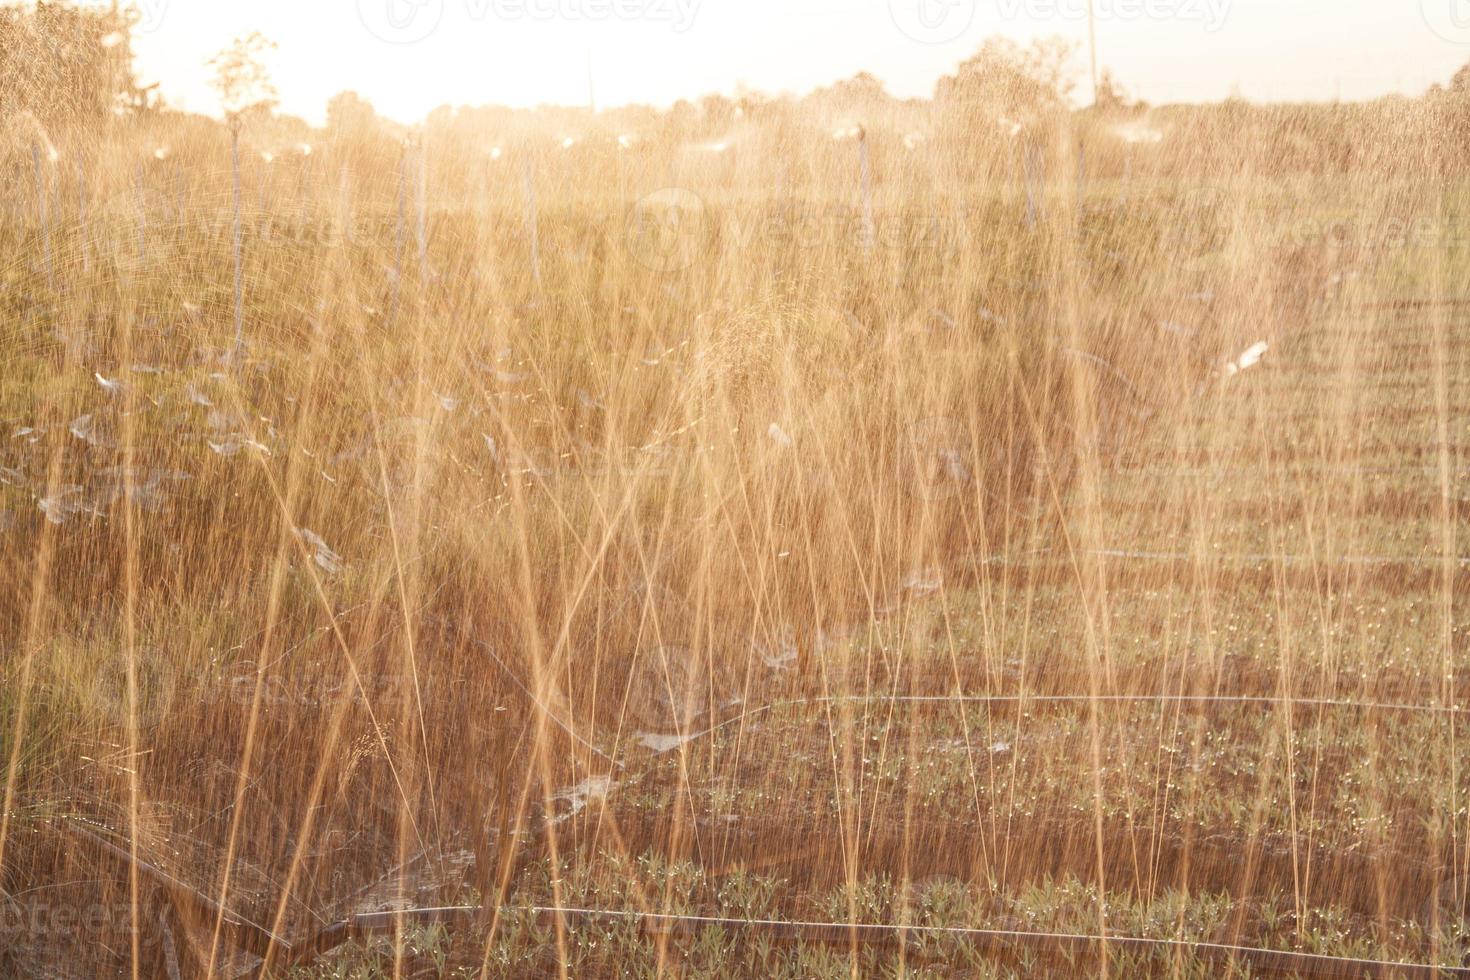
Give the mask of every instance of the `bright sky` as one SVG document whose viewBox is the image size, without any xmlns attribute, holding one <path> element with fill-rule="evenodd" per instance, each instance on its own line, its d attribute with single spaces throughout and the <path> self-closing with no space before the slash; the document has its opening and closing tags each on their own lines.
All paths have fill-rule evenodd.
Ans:
<svg viewBox="0 0 1470 980">
<path fill-rule="evenodd" d="M 217 111 L 204 62 L 236 36 L 257 29 L 280 45 L 272 69 L 286 111 L 319 123 L 331 94 L 355 89 L 389 117 L 412 123 L 440 104 L 587 104 L 589 57 L 599 106 L 639 102 L 660 105 L 714 91 L 732 93 L 738 83 L 769 92 L 800 92 L 866 70 L 884 80 L 895 96 L 928 96 L 937 78 L 973 52 L 988 35 L 1006 34 L 1021 40 L 1058 33 L 1085 45 L 1077 67 L 1086 74 L 1086 0 L 133 0 L 145 16 L 136 44 L 141 72 L 175 105 L 201 112 Z M 1470 0 L 1096 0 L 1099 62 L 1113 68 L 1127 89 L 1152 102 L 1218 100 L 1237 89 L 1248 98 L 1266 100 L 1364 99 L 1395 91 L 1416 94 L 1470 60 Z"/>
</svg>

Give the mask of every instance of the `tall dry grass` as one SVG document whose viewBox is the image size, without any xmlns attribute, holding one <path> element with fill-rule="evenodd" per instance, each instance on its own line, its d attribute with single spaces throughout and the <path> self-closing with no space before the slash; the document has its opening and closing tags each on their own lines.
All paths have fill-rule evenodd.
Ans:
<svg viewBox="0 0 1470 980">
<path fill-rule="evenodd" d="M 865 200 L 858 141 L 813 120 L 798 140 L 748 126 L 719 151 L 698 143 L 560 146 L 550 134 L 526 134 L 495 159 L 447 140 L 405 144 L 389 168 L 357 169 L 345 143 L 264 158 L 248 136 L 243 186 L 244 345 L 234 347 L 228 136 L 120 130 L 6 185 L 1 471 L 6 561 L 0 568 L 5 800 L 0 849 L 7 887 L 98 874 L 107 862 L 66 842 L 58 817 L 87 815 L 129 850 L 281 935 L 299 929 L 417 853 L 475 852 L 483 898 L 495 905 L 513 884 L 513 849 L 585 865 L 619 838 L 586 815 L 607 787 L 636 791 L 639 767 L 678 754 L 687 776 L 657 808 L 672 851 L 700 836 L 709 784 L 768 793 L 773 815 L 797 822 L 803 790 L 834 784 L 836 812 L 820 816 L 848 859 L 841 873 L 857 896 L 864 828 L 883 817 L 911 821 L 920 802 L 866 786 L 867 744 L 875 707 L 833 696 L 1001 691 L 1022 680 L 1094 697 L 1071 780 L 1086 789 L 1101 876 L 1110 752 L 1102 697 L 1153 689 L 1182 670 L 1181 690 L 1219 689 L 1223 660 L 1177 660 L 1236 599 L 1216 563 L 1220 502 L 1207 482 L 1166 475 L 1139 487 L 1131 516 L 1168 504 L 1187 516 L 1172 547 L 1190 556 L 1168 580 L 1198 623 L 1165 638 L 1160 660 L 1120 653 L 1125 616 L 1103 550 L 1144 545 L 1108 491 L 1119 470 L 1150 462 L 1225 468 L 1255 447 L 1209 442 L 1239 428 L 1199 420 L 1240 408 L 1221 396 L 1221 364 L 1251 344 L 1354 323 L 1350 305 L 1398 298 L 1404 271 L 1303 232 L 1345 211 L 1366 224 L 1444 205 L 1400 160 L 1343 181 L 1242 175 L 1201 141 L 1123 168 L 1125 149 L 1067 121 L 1031 139 L 1045 167 L 1029 185 L 1003 132 L 909 150 L 875 130 Z M 824 772 L 688 738 L 767 702 L 796 698 L 827 735 Z M 1347 436 L 1373 341 L 1347 331 L 1325 355 L 1340 374 L 1324 415 L 1336 428 L 1294 456 L 1352 468 L 1368 455 Z M 156 897 L 136 874 L 120 878 L 129 915 L 106 924 L 97 962 L 153 970 Z M 1334 489 L 1267 467 L 1264 553 L 1296 552 L 1281 512 L 1332 513 Z M 1274 611 L 1280 690 L 1298 690 L 1297 630 L 1327 629 L 1328 608 L 1282 588 L 1260 601 Z M 1440 648 L 1451 670 L 1457 516 L 1425 514 L 1441 534 Z M 1458 419 L 1450 326 L 1431 336 L 1441 428 Z M 199 964 L 219 968 L 227 929 L 200 922 Z M 994 853 L 1040 845 L 992 824 Z M 1267 440 L 1278 404 L 1259 402 L 1249 431 Z M 1051 645 L 1033 637 L 1076 615 L 1078 631 Z M 1447 258 L 1427 276 L 1444 296 L 1456 271 Z M 1340 651 L 1309 675 L 1333 691 Z M 1440 433 L 1441 484 L 1454 471 Z M 1258 825 L 1277 803 L 1254 796 Z"/>
</svg>

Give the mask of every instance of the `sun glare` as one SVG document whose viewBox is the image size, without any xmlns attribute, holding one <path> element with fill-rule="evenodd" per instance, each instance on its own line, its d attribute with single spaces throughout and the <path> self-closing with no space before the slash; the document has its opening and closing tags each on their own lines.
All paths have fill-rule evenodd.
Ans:
<svg viewBox="0 0 1470 980">
<path fill-rule="evenodd" d="M 952 978 L 1470 977 L 1470 248 L 1470 28 L 1453 1 L 1183 0 L 364 0 L 350 3 L 0 2 L 0 976 L 23 978 Z"/>
</svg>

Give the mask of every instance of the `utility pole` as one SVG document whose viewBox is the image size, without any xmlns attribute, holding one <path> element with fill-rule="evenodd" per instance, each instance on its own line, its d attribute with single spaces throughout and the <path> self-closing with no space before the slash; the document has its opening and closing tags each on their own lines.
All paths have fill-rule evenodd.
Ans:
<svg viewBox="0 0 1470 980">
<path fill-rule="evenodd" d="M 597 109 L 592 59 L 592 53 L 589 48 L 586 55 L 588 89 L 589 93 L 589 104 L 590 114 L 595 116 Z"/>
<path fill-rule="evenodd" d="M 232 245 L 235 343 L 231 355 L 232 366 L 240 355 L 243 342 L 243 286 L 242 253 L 241 182 L 241 170 L 239 148 L 242 120 L 238 112 L 230 114 L 229 123 L 231 138 L 232 202 Z"/>
<path fill-rule="evenodd" d="M 1097 52 L 1095 6 L 1095 0 L 1088 0 L 1089 44 L 1090 50 L 1093 102 L 1094 108 L 1097 104 L 1099 95 L 1099 76 Z"/>
</svg>

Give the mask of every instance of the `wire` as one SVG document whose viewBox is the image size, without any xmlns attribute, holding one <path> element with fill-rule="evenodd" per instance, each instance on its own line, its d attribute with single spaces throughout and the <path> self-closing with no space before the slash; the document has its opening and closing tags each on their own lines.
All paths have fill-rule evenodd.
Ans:
<svg viewBox="0 0 1470 980">
<path fill-rule="evenodd" d="M 1175 562 L 1196 562 L 1204 559 L 1223 564 L 1261 565 L 1274 563 L 1315 567 L 1332 566 L 1352 566 L 1383 567 L 1402 566 L 1440 568 L 1446 564 L 1446 559 L 1420 556 L 1347 555 L 1333 557 L 1317 557 L 1304 555 L 1257 553 L 1208 553 L 1203 555 L 1190 553 L 1117 549 L 1088 549 L 1080 553 L 1088 556 L 1138 561 Z M 1029 567 L 1038 563 L 1033 559 L 1014 559 L 997 557 L 984 560 L 981 564 L 994 566 Z M 1449 559 L 1450 563 L 1462 569 L 1470 569 L 1470 558 L 1457 557 Z M 1031 553 L 1035 555 L 1050 554 L 1049 548 Z"/>
<path fill-rule="evenodd" d="M 1337 978 L 1395 977 L 1401 980 L 1470 978 L 1470 969 L 1361 959 L 1182 940 L 984 930 L 954 927 L 759 920 L 570 908 L 560 909 L 534 907 L 503 909 L 501 914 L 531 916 L 546 924 L 606 925 L 631 923 L 648 935 L 695 939 L 701 931 L 712 927 L 780 943 L 838 945 L 912 949 L 925 941 L 958 940 L 997 956 L 1032 954 L 1073 962 L 1081 956 L 1107 956 L 1111 952 L 1190 956 L 1218 963 L 1245 963 L 1255 975 L 1296 976 L 1327 976 Z M 397 931 L 406 920 L 421 925 L 470 925 L 489 921 L 487 908 L 468 906 L 359 914 L 320 933 L 298 947 L 288 959 L 293 966 L 309 961 L 350 939 Z"/>
<path fill-rule="evenodd" d="M 1073 694 L 1035 695 L 875 695 L 837 695 L 776 701 L 747 710 L 707 728 L 681 737 L 681 744 L 710 735 L 759 715 L 790 707 L 877 703 L 952 705 L 1072 704 L 1076 703 L 1210 705 L 1220 704 L 1338 710 L 1355 709 L 1371 712 L 1435 714 L 1455 716 L 1470 715 L 1470 708 L 1460 706 L 1302 698 L 1286 698 L 1244 695 L 1182 695 L 1160 694 L 1112 695 Z"/>
<path fill-rule="evenodd" d="M 497 654 L 490 644 L 473 637 L 465 637 L 488 654 L 506 677 L 550 720 L 576 742 L 611 764 L 617 765 L 612 757 L 574 730 L 571 725 L 549 706 L 545 704 Z"/>
</svg>

